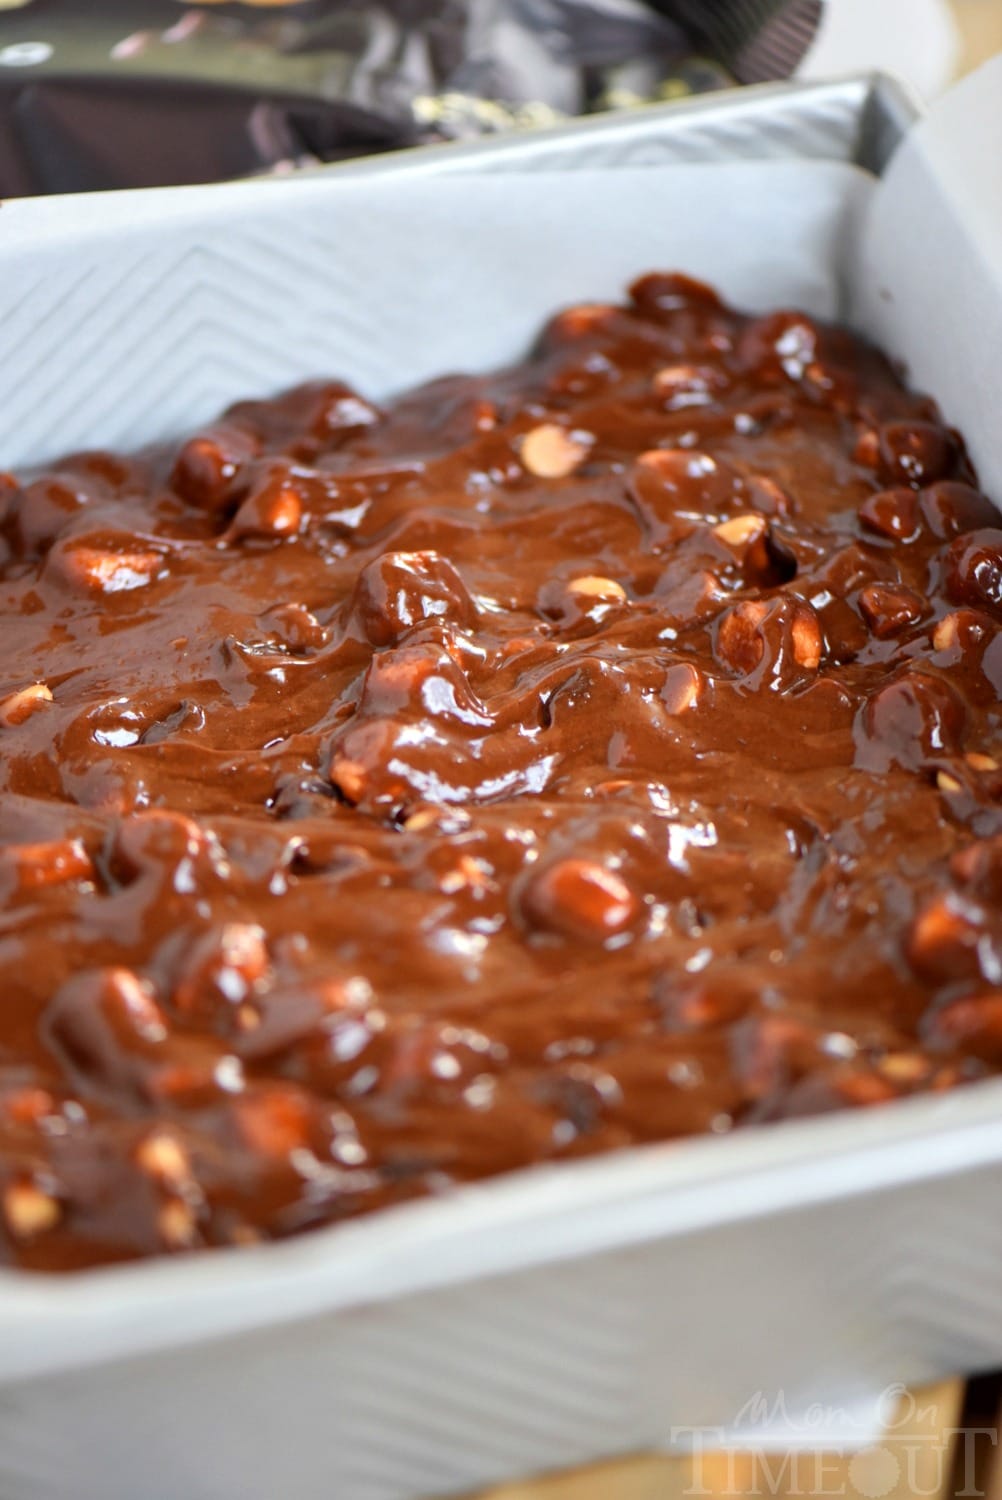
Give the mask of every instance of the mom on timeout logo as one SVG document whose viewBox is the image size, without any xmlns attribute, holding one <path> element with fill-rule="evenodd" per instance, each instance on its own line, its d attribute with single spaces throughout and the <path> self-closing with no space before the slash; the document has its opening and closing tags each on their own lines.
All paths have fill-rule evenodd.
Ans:
<svg viewBox="0 0 1002 1500">
<path fill-rule="evenodd" d="M 682 1494 L 686 1497 L 842 1497 L 853 1500 L 982 1500 L 986 1495 L 984 1475 L 992 1466 L 985 1457 L 1000 1446 L 998 1426 L 951 1425 L 939 1403 L 915 1396 L 902 1384 L 891 1384 L 880 1395 L 876 1417 L 860 1430 L 859 1418 L 846 1408 L 815 1405 L 791 1413 L 782 1390 L 772 1396 L 760 1391 L 751 1396 L 728 1426 L 677 1426 L 669 1430 L 672 1449 L 685 1455 L 688 1470 Z"/>
</svg>

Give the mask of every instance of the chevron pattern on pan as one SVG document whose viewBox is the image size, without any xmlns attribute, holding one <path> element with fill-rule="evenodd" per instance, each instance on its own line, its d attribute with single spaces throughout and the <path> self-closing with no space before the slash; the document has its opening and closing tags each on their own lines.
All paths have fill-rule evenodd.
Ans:
<svg viewBox="0 0 1002 1500">
<path fill-rule="evenodd" d="M 935 1212 L 931 1214 L 928 1187 L 916 1186 L 898 1191 L 893 1228 L 883 1235 L 887 1256 L 881 1285 L 880 1314 L 894 1330 L 894 1342 L 924 1376 L 936 1377 L 998 1364 L 1002 1347 L 1002 1205 L 998 1168 L 986 1167 L 937 1182 Z"/>
<path fill-rule="evenodd" d="M 30 277 L 19 266 L 3 267 L 0 277 L 0 326 L 3 330 L 0 366 L 0 466 L 23 465 L 78 448 L 102 445 L 127 448 L 166 438 L 211 418 L 236 398 L 274 390 L 311 376 L 351 371 L 365 377 L 375 333 L 356 288 L 345 286 L 326 234 L 297 232 L 292 247 L 216 223 L 215 229 L 176 231 L 156 250 L 130 255 L 103 237 L 91 238 L 71 262 L 47 249 L 48 272 Z"/>
<path fill-rule="evenodd" d="M 492 170 L 510 172 L 702 162 L 728 160 L 853 159 L 859 126 L 858 106 L 847 100 L 831 100 L 814 104 L 808 112 L 801 100 L 786 111 L 773 104 L 759 115 L 746 111 L 739 120 L 709 119 L 700 123 L 685 118 L 683 128 L 674 128 L 667 121 L 662 131 L 610 133 L 607 138 L 577 141 L 573 135 L 551 146 L 546 144 L 501 155 L 492 164 Z"/>
</svg>

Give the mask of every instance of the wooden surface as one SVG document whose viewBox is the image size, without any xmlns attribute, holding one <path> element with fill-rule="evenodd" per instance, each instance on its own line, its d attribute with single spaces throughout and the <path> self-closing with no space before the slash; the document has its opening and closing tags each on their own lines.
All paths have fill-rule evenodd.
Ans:
<svg viewBox="0 0 1002 1500">
<path fill-rule="evenodd" d="M 988 58 L 1002 51 L 1002 0 L 953 0 L 952 7 L 962 39 L 961 71 L 966 72 Z"/>
<path fill-rule="evenodd" d="M 771 1496 L 783 1500 L 814 1495 L 843 1497 L 847 1500 L 908 1500 L 948 1500 L 956 1491 L 953 1475 L 964 1391 L 963 1382 L 951 1381 L 916 1392 L 901 1405 L 884 1439 L 872 1449 L 854 1454 L 710 1453 L 697 1458 L 685 1456 L 646 1456 L 600 1464 L 584 1470 L 491 1489 L 476 1500 L 686 1500 L 690 1497 L 722 1497 Z M 991 1499 L 1002 1500 L 1002 1487 Z"/>
</svg>

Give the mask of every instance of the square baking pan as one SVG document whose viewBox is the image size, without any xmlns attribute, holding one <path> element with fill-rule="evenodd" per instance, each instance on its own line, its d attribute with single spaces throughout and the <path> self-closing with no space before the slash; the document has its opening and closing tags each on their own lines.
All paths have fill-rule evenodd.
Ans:
<svg viewBox="0 0 1002 1500">
<path fill-rule="evenodd" d="M 819 1441 L 810 1405 L 838 1408 L 825 1440 L 863 1440 L 850 1419 L 896 1381 L 920 1382 L 1002 1361 L 1002 1083 L 989 1081 L 945 1096 L 526 1171 L 280 1244 L 54 1278 L 0 1271 L 0 1500 L 415 1500 L 685 1440 L 685 1429 L 727 1427 L 758 1392 L 781 1397 L 787 1420 L 776 1441 Z M 990 163 L 957 176 L 955 143 L 1001 92 L 992 78 L 916 131 L 908 98 L 890 81 L 863 78 L 830 85 L 782 86 L 577 124 L 537 135 L 421 152 L 272 182 L 6 204 L 0 212 L 0 464 L 22 468 L 84 444 L 133 446 L 178 434 L 235 399 L 321 373 L 340 374 L 377 397 L 454 366 L 487 367 L 522 354 L 541 318 L 564 302 L 614 296 L 632 275 L 672 265 L 718 282 L 731 299 L 759 309 L 791 301 L 821 316 L 843 316 L 879 339 L 966 429 L 986 485 L 1002 479 L 1002 455 L 984 375 L 1002 339 L 1002 268 L 996 261 Z"/>
</svg>

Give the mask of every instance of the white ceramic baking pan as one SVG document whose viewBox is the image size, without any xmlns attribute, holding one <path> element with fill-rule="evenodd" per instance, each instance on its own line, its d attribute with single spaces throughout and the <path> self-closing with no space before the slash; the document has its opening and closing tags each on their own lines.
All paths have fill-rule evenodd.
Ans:
<svg viewBox="0 0 1002 1500">
<path fill-rule="evenodd" d="M 668 1444 L 682 1427 L 727 1425 L 757 1392 L 782 1396 L 789 1421 L 777 1441 L 796 1441 L 795 1415 L 815 1401 L 850 1412 L 865 1409 L 891 1381 L 921 1381 L 1002 1361 L 1002 1083 L 988 1083 L 945 1097 L 523 1173 L 284 1244 L 55 1279 L 0 1272 L 0 1500 L 401 1500 L 468 1492 L 490 1482 Z M 285 181 L 99 198 L 8 203 L 0 211 L 0 466 L 26 466 L 80 444 L 149 442 L 209 417 L 229 400 L 318 373 L 342 374 L 376 396 L 448 368 L 486 366 L 521 354 L 542 317 L 568 300 L 609 298 L 641 270 L 672 265 L 716 281 L 734 300 L 759 308 L 790 302 L 849 319 L 885 344 L 966 430 L 986 483 L 1002 494 L 996 351 L 1002 346 L 1002 188 L 984 131 L 1001 131 L 999 74 L 978 77 L 908 135 L 909 105 L 884 81 L 775 89 L 576 125 L 549 135 L 418 154 Z"/>
</svg>

